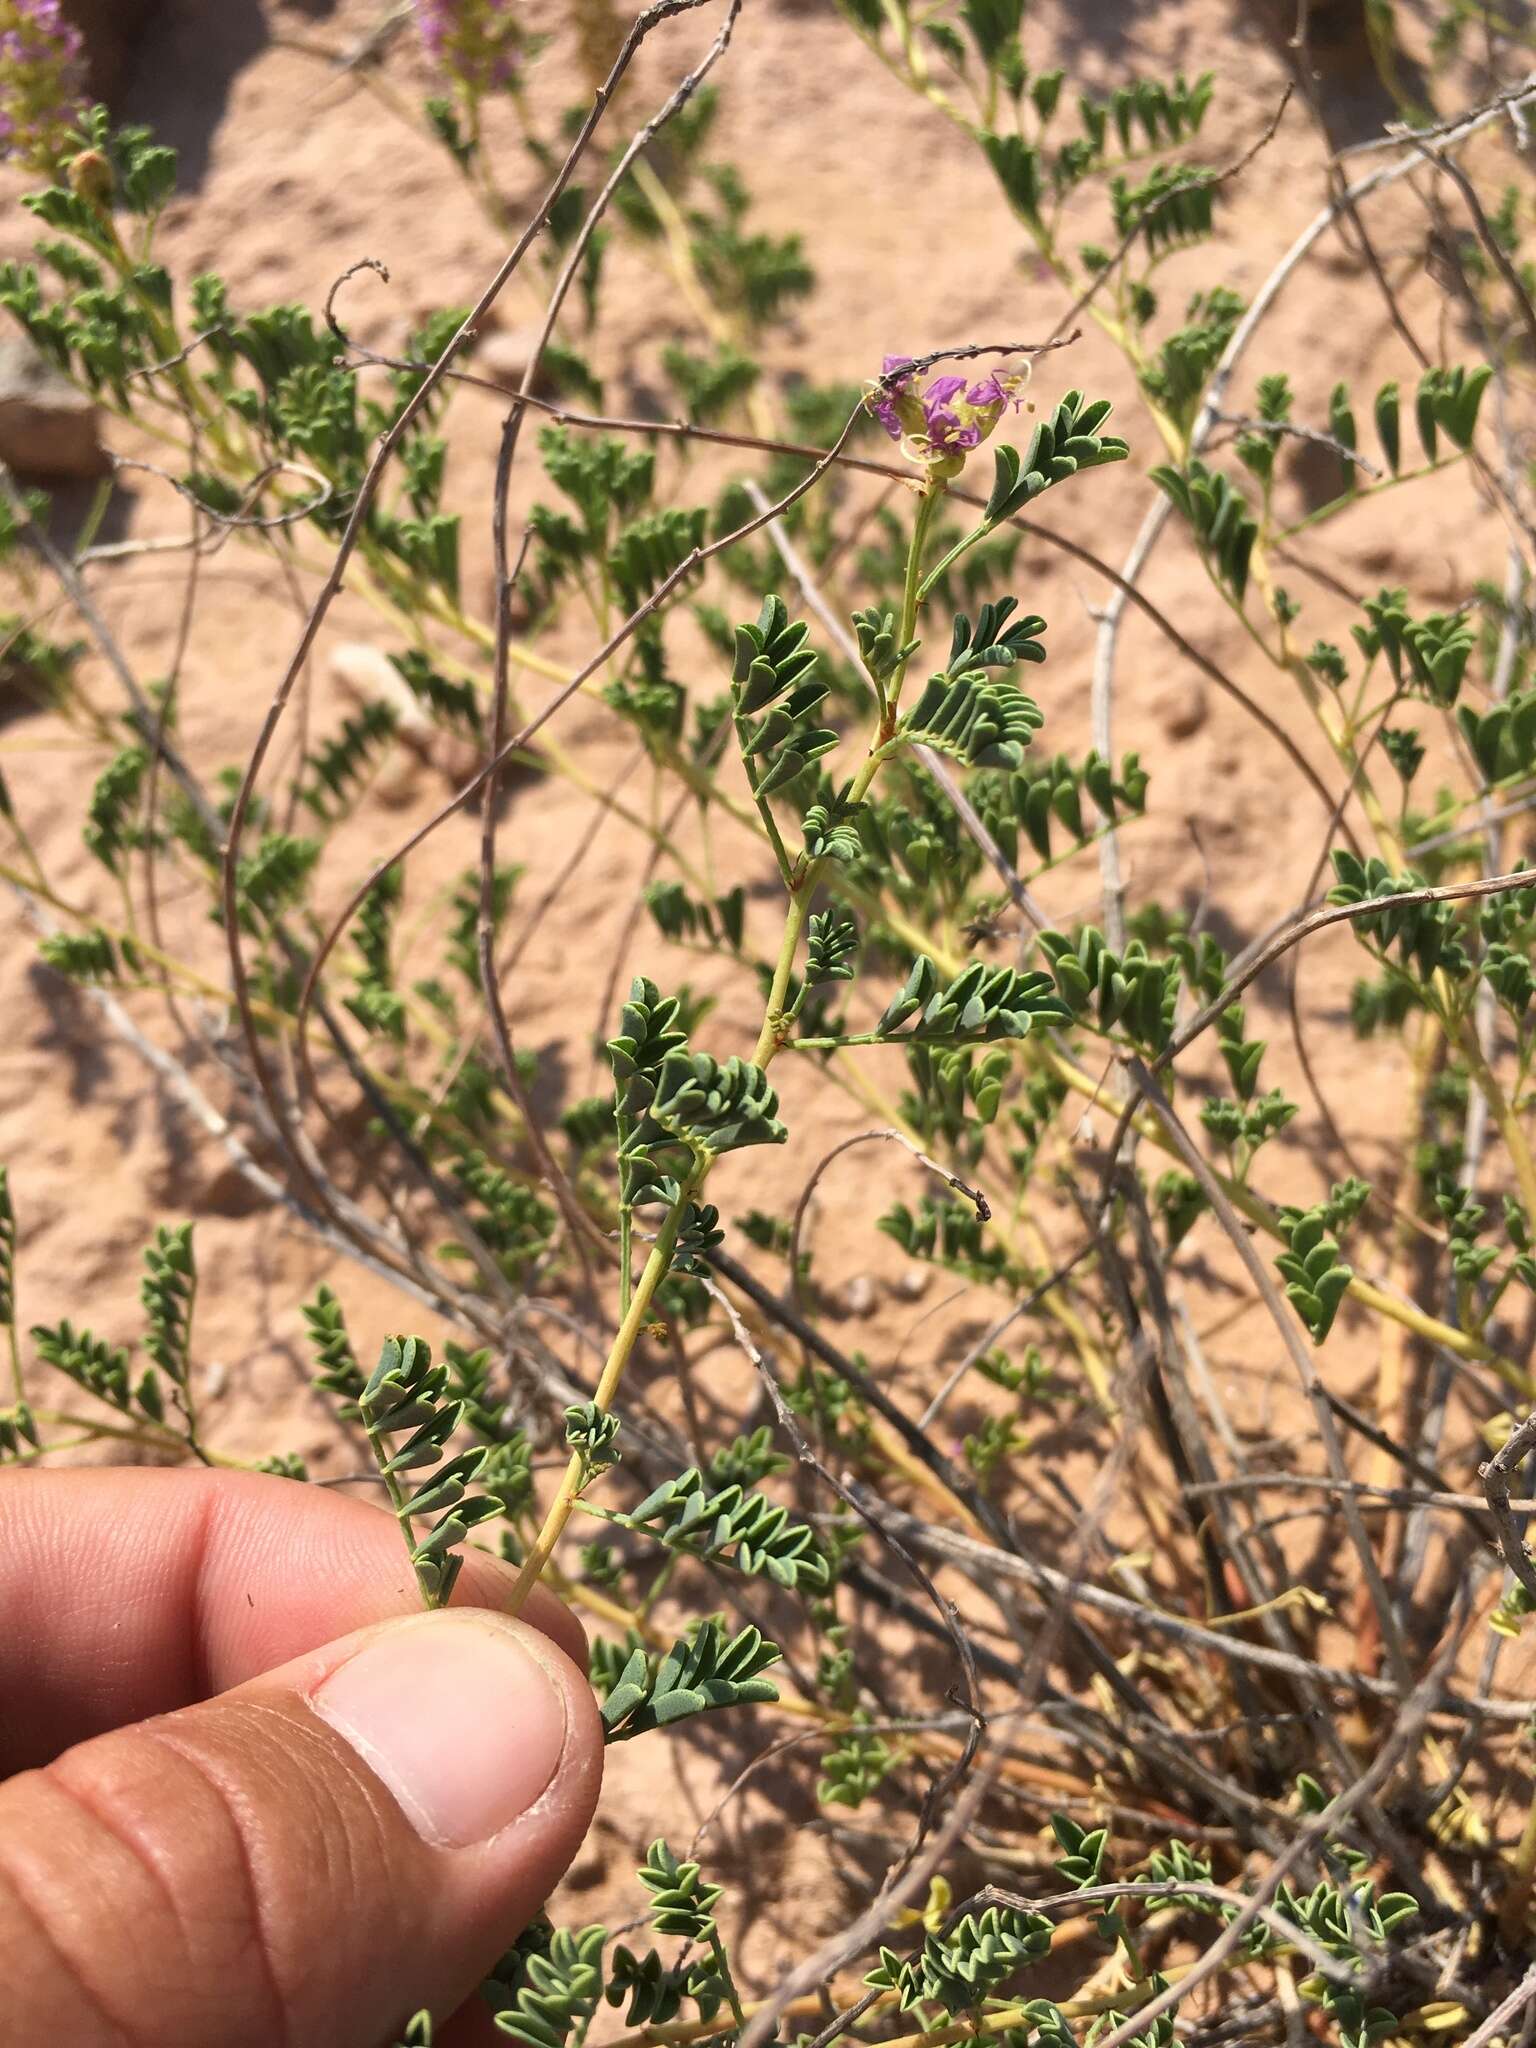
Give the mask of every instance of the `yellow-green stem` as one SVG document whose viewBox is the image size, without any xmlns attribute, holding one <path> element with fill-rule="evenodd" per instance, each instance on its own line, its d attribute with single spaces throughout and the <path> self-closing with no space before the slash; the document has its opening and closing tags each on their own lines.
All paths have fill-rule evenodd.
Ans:
<svg viewBox="0 0 1536 2048">
<path fill-rule="evenodd" d="M 595 1393 L 594 1405 L 601 1414 L 611 1412 L 627 1366 L 649 1314 L 652 1298 L 668 1271 L 682 1218 L 708 1168 L 702 1167 L 687 1179 L 675 1203 L 671 1206 L 634 1291 L 630 1304 L 605 1362 Z M 573 1453 L 534 1545 L 524 1563 L 506 1610 L 516 1617 L 548 1563 L 574 1509 L 586 1469 L 582 1456 Z"/>
<path fill-rule="evenodd" d="M 790 882 L 791 897 L 762 1027 L 752 1057 L 755 1065 L 765 1069 L 783 1043 L 785 1003 L 800 939 L 814 891 L 827 864 L 824 859 L 809 860 L 798 880 Z M 897 646 L 907 646 L 913 638 L 921 592 L 921 564 L 926 538 L 945 488 L 941 481 L 924 490 L 909 546 Z M 876 740 L 850 788 L 849 802 L 858 805 L 868 792 L 884 756 L 882 750 L 891 737 L 907 660 L 903 660 L 893 673 Z"/>
<path fill-rule="evenodd" d="M 941 480 L 932 480 L 926 487 L 920 500 L 907 558 L 901 618 L 897 636 L 897 647 L 907 647 L 914 635 L 918 610 L 924 591 L 921 572 L 923 555 L 928 533 L 947 488 Z M 891 736 L 887 726 L 892 724 L 910 657 L 904 657 L 890 679 L 888 700 L 880 737 L 881 744 Z"/>
<path fill-rule="evenodd" d="M 1525 1211 L 1532 1227 L 1536 1229 L 1536 1167 L 1519 1113 L 1511 1104 L 1499 1080 L 1483 1054 L 1475 1033 L 1463 1022 L 1456 1038 L 1474 1084 L 1482 1091 L 1510 1154 Z"/>
<path fill-rule="evenodd" d="M 821 862 L 813 861 L 806 868 L 791 897 L 760 1034 L 752 1055 L 753 1064 L 765 1069 L 781 1046 L 786 997 L 810 900 L 822 866 Z"/>
<path fill-rule="evenodd" d="M 407 1504 L 407 1496 L 398 1476 L 387 1469 L 392 1454 L 382 1434 L 364 1424 L 367 1441 L 385 1487 L 391 1507 L 414 1563 L 416 1545 Z M 431 1609 L 442 1605 L 441 1594 L 417 1571 L 417 1581 L 425 1604 Z"/>
</svg>

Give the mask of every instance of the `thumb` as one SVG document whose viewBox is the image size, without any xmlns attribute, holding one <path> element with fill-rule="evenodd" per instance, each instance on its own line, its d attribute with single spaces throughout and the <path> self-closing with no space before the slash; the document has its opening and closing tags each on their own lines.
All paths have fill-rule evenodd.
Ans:
<svg viewBox="0 0 1536 2048">
<path fill-rule="evenodd" d="M 0 1787 L 0 1953 L 8 1958 L 7 2041 L 60 2041 L 91 2048 L 382 2048 L 421 2007 L 441 2019 L 455 2010 L 534 1914 L 576 1850 L 593 1810 L 602 1769 L 601 1726 L 589 1687 L 570 1660 L 536 1629 L 484 1610 L 452 1610 L 397 1620 L 346 1638 L 210 1701 L 86 1741 Z"/>
</svg>

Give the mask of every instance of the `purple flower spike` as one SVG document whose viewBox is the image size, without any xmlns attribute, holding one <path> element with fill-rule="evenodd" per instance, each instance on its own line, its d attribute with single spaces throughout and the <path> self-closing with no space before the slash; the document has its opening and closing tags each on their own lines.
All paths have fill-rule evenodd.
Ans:
<svg viewBox="0 0 1536 2048">
<path fill-rule="evenodd" d="M 0 0 L 0 156 L 44 173 L 55 172 L 67 148 L 70 129 L 82 111 L 83 66 L 81 62 L 82 40 L 78 30 L 64 18 L 59 0 Z"/>
<path fill-rule="evenodd" d="M 418 26 L 425 50 L 436 65 L 472 98 L 509 87 L 519 75 L 522 37 L 515 16 L 516 0 L 416 0 Z"/>
<path fill-rule="evenodd" d="M 866 406 L 911 460 L 937 474 L 954 475 L 962 466 L 967 452 L 981 444 L 998 424 L 1010 401 L 1018 403 L 1029 371 L 989 373 L 968 386 L 966 377 L 950 372 L 933 376 L 924 383 L 911 374 L 892 379 L 895 372 L 908 370 L 913 358 L 888 354 L 883 361 L 882 380 L 866 388 Z"/>
</svg>

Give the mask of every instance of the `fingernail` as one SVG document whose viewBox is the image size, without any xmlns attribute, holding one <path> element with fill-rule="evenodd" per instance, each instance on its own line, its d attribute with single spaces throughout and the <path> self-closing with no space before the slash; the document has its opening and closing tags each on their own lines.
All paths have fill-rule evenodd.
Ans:
<svg viewBox="0 0 1536 2048">
<path fill-rule="evenodd" d="M 525 1648 L 514 1625 L 487 1614 L 439 1613 L 393 1626 L 326 1678 L 311 1698 L 312 1708 L 351 1745 L 389 1789 L 421 1837 L 435 1846 L 462 1847 L 487 1841 L 533 1806 L 555 1776 L 566 1739 L 567 1717 L 564 1696 L 554 1676 Z"/>
</svg>

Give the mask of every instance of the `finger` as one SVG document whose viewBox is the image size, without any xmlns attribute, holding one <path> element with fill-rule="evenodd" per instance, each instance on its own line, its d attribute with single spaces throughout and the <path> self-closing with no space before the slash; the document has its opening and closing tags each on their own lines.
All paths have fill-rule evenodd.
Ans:
<svg viewBox="0 0 1536 2048">
<path fill-rule="evenodd" d="M 307 1655 L 214 1700 L 96 1738 L 0 1787 L 0 1952 L 11 1959 L 4 2038 L 104 2048 L 379 2048 L 423 2006 L 440 2018 L 457 2010 L 542 1902 L 589 1825 L 601 1774 L 601 1725 L 589 1687 L 572 1662 L 540 1631 L 482 1610 L 398 1619 Z"/>
<path fill-rule="evenodd" d="M 366 1502 L 281 1478 L 200 1470 L 12 1471 L 0 1481 L 0 1773 L 41 1764 L 74 1742 L 223 1691 L 362 1626 L 420 1609 L 420 1595 L 394 1518 Z M 455 1605 L 504 1605 L 516 1574 L 500 1560 L 470 1549 L 455 1594 Z M 585 1666 L 581 1627 L 553 1596 L 539 1591 L 524 1615 Z"/>
</svg>

